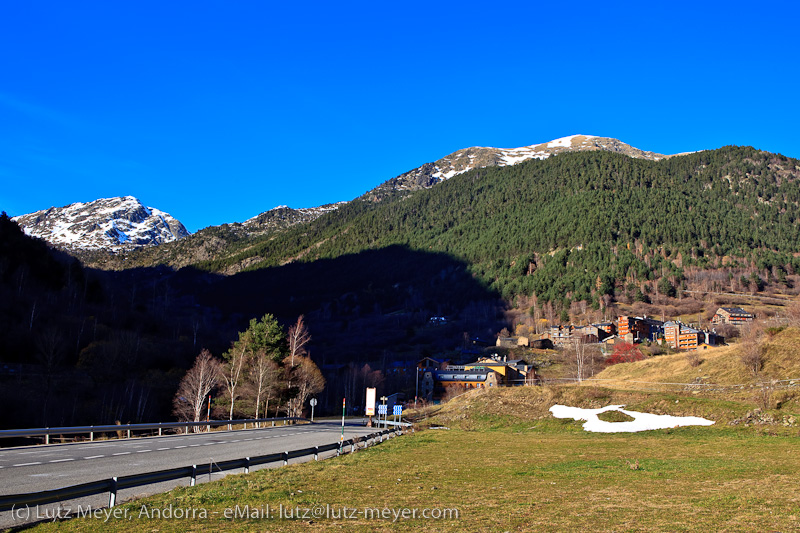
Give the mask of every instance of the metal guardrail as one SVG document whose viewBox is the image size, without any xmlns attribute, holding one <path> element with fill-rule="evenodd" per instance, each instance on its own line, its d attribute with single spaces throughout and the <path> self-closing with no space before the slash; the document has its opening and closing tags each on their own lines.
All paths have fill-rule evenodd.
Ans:
<svg viewBox="0 0 800 533">
<path fill-rule="evenodd" d="M 251 424 L 255 427 L 263 423 L 271 423 L 273 427 L 276 422 L 284 421 L 284 426 L 287 421 L 310 421 L 301 417 L 282 417 L 280 418 L 249 419 L 229 420 L 218 420 L 204 421 L 152 423 L 117 425 L 84 426 L 24 429 L 0 430 L 0 438 L 12 438 L 45 437 L 45 444 L 49 444 L 51 435 L 64 435 L 89 434 L 90 441 L 94 441 L 94 433 L 106 433 L 126 431 L 127 439 L 131 437 L 132 432 L 158 429 L 158 436 L 162 435 L 164 429 L 184 428 L 187 434 L 190 427 L 214 427 L 226 425 L 230 426 L 243 424 L 246 430 L 247 424 Z"/>
<path fill-rule="evenodd" d="M 100 495 L 107 492 L 109 496 L 109 507 L 115 507 L 118 491 L 168 481 L 190 478 L 189 486 L 196 486 L 198 472 L 243 469 L 245 473 L 249 473 L 251 467 L 266 464 L 283 461 L 283 466 L 287 465 L 290 459 L 314 455 L 314 460 L 319 460 L 319 454 L 329 451 L 338 450 L 342 453 L 347 453 L 345 448 L 350 446 L 350 453 L 356 450 L 359 443 L 366 442 L 365 447 L 369 446 L 370 440 L 382 442 L 384 437 L 403 431 L 397 428 L 382 431 L 336 443 L 254 457 L 187 466 L 102 480 L 40 492 L 0 496 L 0 512 L 28 506 L 51 504 L 84 497 Z"/>
</svg>

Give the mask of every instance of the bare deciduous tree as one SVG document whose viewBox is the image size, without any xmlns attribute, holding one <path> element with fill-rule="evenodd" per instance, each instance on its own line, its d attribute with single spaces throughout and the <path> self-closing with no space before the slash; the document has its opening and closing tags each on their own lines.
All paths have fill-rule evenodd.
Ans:
<svg viewBox="0 0 800 533">
<path fill-rule="evenodd" d="M 299 356 L 294 358 L 294 366 L 287 369 L 292 373 L 291 381 L 296 388 L 297 394 L 287 403 L 287 412 L 288 416 L 301 416 L 305 403 L 309 397 L 322 391 L 325 385 L 325 380 L 316 364 L 310 358 L 303 356 Z M 284 363 L 290 362 L 288 356 Z"/>
<path fill-rule="evenodd" d="M 291 359 L 291 365 L 294 366 L 294 357 L 306 355 L 307 351 L 305 347 L 311 339 L 310 334 L 304 322 L 304 316 L 301 314 L 298 318 L 296 323 L 289 328 L 288 333 L 289 355 Z"/>
<path fill-rule="evenodd" d="M 268 410 L 271 397 L 280 393 L 282 382 L 280 378 L 280 370 L 279 366 L 265 350 L 260 350 L 254 355 L 250 371 L 253 398 L 255 403 L 255 419 L 259 418 L 261 402 L 266 394 L 266 400 L 263 413 L 264 417 L 268 417 Z"/>
<path fill-rule="evenodd" d="M 196 359 L 194 364 L 181 381 L 173 401 L 173 413 L 182 421 L 200 421 L 203 408 L 207 397 L 219 383 L 221 363 L 207 350 L 203 350 Z M 198 432 L 199 428 L 195 426 L 192 431 Z"/>
<path fill-rule="evenodd" d="M 587 356 L 586 341 L 582 335 L 573 335 L 570 342 L 570 346 L 576 367 L 576 377 L 578 382 L 582 381 L 586 375 L 586 366 L 591 356 Z"/>
<path fill-rule="evenodd" d="M 221 371 L 222 379 L 228 396 L 230 401 L 229 420 L 232 420 L 236 401 L 240 393 L 239 385 L 243 376 L 244 371 L 249 359 L 247 336 L 246 331 L 235 344 L 223 356 L 225 360 L 222 364 Z"/>
<path fill-rule="evenodd" d="M 740 359 L 753 376 L 757 377 L 763 365 L 764 359 L 764 348 L 762 330 L 755 324 L 750 324 L 742 331 L 742 335 L 740 343 Z"/>
</svg>

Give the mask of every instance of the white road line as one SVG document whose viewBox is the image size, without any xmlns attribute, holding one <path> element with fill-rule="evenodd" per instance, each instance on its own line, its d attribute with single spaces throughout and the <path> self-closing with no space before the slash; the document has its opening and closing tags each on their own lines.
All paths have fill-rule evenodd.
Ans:
<svg viewBox="0 0 800 533">
<path fill-rule="evenodd" d="M 30 462 L 32 463 L 27 463 L 15 464 L 12 466 L 16 467 L 20 467 L 34 465 L 38 465 L 43 464 L 40 462 Z"/>
<path fill-rule="evenodd" d="M 105 455 L 94 455 L 96 456 L 92 456 L 84 457 L 84 459 L 88 459 L 86 460 L 98 458 L 105 457 Z"/>
<path fill-rule="evenodd" d="M 179 446 L 175 446 L 174 449 L 180 449 L 188 447 L 187 445 L 183 445 Z"/>
<path fill-rule="evenodd" d="M 52 460 L 48 461 L 48 463 L 57 463 L 70 461 L 74 461 L 74 459 L 72 458 L 64 458 L 66 459 Z"/>
<path fill-rule="evenodd" d="M 113 453 L 112 456 L 116 456 L 127 455 L 131 453 L 132 452 L 120 452 L 118 453 Z"/>
<path fill-rule="evenodd" d="M 157 451 L 163 451 L 168 450 L 171 448 L 166 448 L 166 447 L 164 448 L 158 448 Z"/>
<path fill-rule="evenodd" d="M 137 450 L 136 453 L 141 453 L 153 451 L 149 449 L 144 449 L 146 450 Z"/>
<path fill-rule="evenodd" d="M 198 447 L 202 445 L 200 444 L 191 444 L 193 445 L 189 445 L 189 447 Z"/>
</svg>

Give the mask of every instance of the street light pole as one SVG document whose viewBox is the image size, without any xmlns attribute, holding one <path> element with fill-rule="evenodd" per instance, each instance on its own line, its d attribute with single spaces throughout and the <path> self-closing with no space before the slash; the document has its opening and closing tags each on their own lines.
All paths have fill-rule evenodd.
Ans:
<svg viewBox="0 0 800 533">
<path fill-rule="evenodd" d="M 344 440 L 345 417 L 346 409 L 346 398 L 343 398 L 343 412 L 342 416 L 341 435 L 340 441 L 339 454 L 341 454 Z"/>
<path fill-rule="evenodd" d="M 382 396 L 380 399 L 384 407 L 383 412 L 384 410 L 384 429 L 388 424 L 387 425 L 388 418 L 388 413 L 386 409 L 386 403 L 388 399 L 386 396 Z"/>
</svg>

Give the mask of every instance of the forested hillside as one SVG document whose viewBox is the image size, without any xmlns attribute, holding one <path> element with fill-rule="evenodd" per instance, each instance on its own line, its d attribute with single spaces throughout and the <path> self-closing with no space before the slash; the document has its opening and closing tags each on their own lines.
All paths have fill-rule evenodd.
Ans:
<svg viewBox="0 0 800 533">
<path fill-rule="evenodd" d="M 483 337 L 504 327 L 503 306 L 498 297 L 470 275 L 465 265 L 446 254 L 415 251 L 399 246 L 344 255 L 311 263 L 300 262 L 226 277 L 188 268 L 176 271 L 165 266 L 109 271 L 85 268 L 76 259 L 24 234 L 19 226 L 3 213 L 0 217 L 0 400 L 7 408 L 0 413 L 0 428 L 57 426 L 167 420 L 172 417 L 172 400 L 183 375 L 203 348 L 220 358 L 253 319 L 272 313 L 285 329 L 304 314 L 311 338 L 306 350 L 326 373 L 329 385 L 319 398 L 318 413 L 339 409 L 345 395 L 350 406 L 360 401 L 364 380 L 387 391 L 407 390 L 414 385 L 413 373 L 405 371 L 423 356 L 451 352 L 464 344 L 464 331 Z M 285 414 L 289 404 L 272 399 L 271 414 Z M 448 314 L 448 324 L 430 325 L 432 314 Z"/>
<path fill-rule="evenodd" d="M 658 161 L 648 161 L 606 152 L 567 153 L 543 161 L 533 160 L 513 167 L 476 169 L 429 189 L 379 202 L 356 201 L 309 224 L 287 230 L 225 258 L 200 262 L 197 266 L 210 271 L 223 271 L 236 263 L 249 263 L 249 271 L 295 260 L 309 261 L 398 244 L 419 250 L 443 252 L 467 263 L 472 273 L 509 301 L 519 294 L 536 294 L 540 301 L 597 301 L 602 295 L 642 290 L 642 283 L 666 277 L 673 290 L 685 280 L 685 270 L 740 266 L 766 272 L 778 279 L 799 269 L 800 234 L 797 230 L 800 197 L 798 161 L 746 147 L 727 147 Z"/>
</svg>

